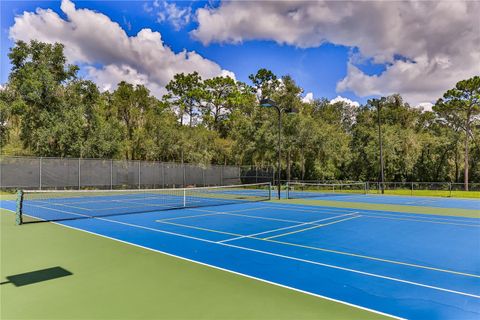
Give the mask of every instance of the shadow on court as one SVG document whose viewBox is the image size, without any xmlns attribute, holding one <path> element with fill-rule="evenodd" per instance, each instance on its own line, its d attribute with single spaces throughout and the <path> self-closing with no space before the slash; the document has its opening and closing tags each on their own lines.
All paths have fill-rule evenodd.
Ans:
<svg viewBox="0 0 480 320">
<path fill-rule="evenodd" d="M 73 275 L 74 274 L 60 266 L 55 267 L 19 274 L 5 277 L 8 281 L 1 282 L 0 285 L 10 284 L 10 283 L 17 287 L 34 284 L 41 282 L 55 279 L 67 276 Z"/>
</svg>

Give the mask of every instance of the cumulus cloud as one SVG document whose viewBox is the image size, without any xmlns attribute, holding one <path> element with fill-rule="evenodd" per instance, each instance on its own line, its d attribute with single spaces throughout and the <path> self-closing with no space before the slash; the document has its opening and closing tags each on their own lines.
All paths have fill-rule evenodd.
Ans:
<svg viewBox="0 0 480 320">
<path fill-rule="evenodd" d="M 460 80 L 472 77 L 480 72 L 480 2 L 476 1 L 324 1 L 228 1 L 215 8 L 200 8 L 196 13 L 199 26 L 191 35 L 206 45 L 213 42 L 228 43 L 240 43 L 244 41 L 262 39 L 303 48 L 317 47 L 327 42 L 359 49 L 358 53 L 352 56 L 349 62 L 347 76 L 337 84 L 337 92 L 350 90 L 361 96 L 401 93 L 411 105 L 435 100 Z M 366 59 L 388 66 L 385 71 L 378 75 L 370 75 L 360 70 L 357 64 Z"/>
<path fill-rule="evenodd" d="M 61 9 L 66 16 L 66 20 L 50 9 L 38 9 L 34 12 L 25 12 L 15 18 L 15 22 L 9 31 L 9 35 L 12 40 L 18 40 L 29 41 L 33 39 L 50 43 L 59 42 L 65 44 L 65 54 L 70 63 L 78 63 L 86 67 L 88 77 L 97 82 L 101 88 L 110 90 L 115 88 L 118 82 L 122 80 L 146 85 L 157 96 L 164 92 L 164 87 L 173 77 L 176 73 L 197 71 L 204 79 L 222 75 L 233 75 L 230 71 L 222 70 L 218 64 L 205 58 L 193 51 L 183 51 L 176 53 L 162 41 L 161 34 L 150 29 L 142 29 L 134 36 L 128 36 L 121 26 L 105 15 L 89 9 L 76 9 L 74 4 L 69 0 L 62 0 Z"/>
<path fill-rule="evenodd" d="M 302 98 L 302 102 L 307 103 L 312 103 L 310 102 L 314 101 L 314 96 L 312 92 L 308 92 L 305 96 L 305 97 Z"/>
<path fill-rule="evenodd" d="M 337 97 L 331 100 L 330 103 L 333 104 L 338 102 L 342 102 L 355 107 L 359 107 L 360 105 L 360 103 L 341 96 L 337 96 Z"/>
</svg>

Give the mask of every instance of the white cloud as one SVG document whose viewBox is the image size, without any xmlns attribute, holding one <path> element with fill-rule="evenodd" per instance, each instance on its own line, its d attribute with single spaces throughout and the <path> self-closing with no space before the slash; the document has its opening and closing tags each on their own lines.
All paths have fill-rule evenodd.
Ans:
<svg viewBox="0 0 480 320">
<path fill-rule="evenodd" d="M 128 36 L 118 23 L 114 22 L 104 14 L 88 9 L 76 9 L 74 3 L 68 0 L 62 0 L 61 8 L 68 19 L 64 19 L 50 9 L 38 9 L 34 12 L 25 12 L 15 18 L 15 22 L 9 31 L 10 39 L 28 41 L 34 39 L 49 43 L 60 42 L 65 45 L 65 53 L 70 63 L 79 63 L 86 66 L 89 77 L 98 83 L 101 88 L 114 89 L 120 80 L 144 84 L 157 95 L 162 93 L 166 84 L 173 78 L 174 74 L 182 72 L 187 73 L 197 71 L 202 77 L 207 78 L 232 73 L 223 69 L 214 62 L 204 58 L 195 52 L 186 50 L 176 53 L 163 43 L 160 33 L 147 29 L 142 29 L 134 36 Z"/>
<path fill-rule="evenodd" d="M 360 103 L 341 96 L 337 96 L 337 97 L 331 100 L 330 103 L 331 104 L 337 103 L 338 102 L 342 102 L 350 105 L 355 107 L 359 107 L 360 105 Z"/>
<path fill-rule="evenodd" d="M 476 1 L 315 1 L 228 1 L 215 8 L 200 8 L 196 13 L 199 25 L 191 35 L 205 44 L 215 42 L 240 43 L 244 41 L 259 39 L 275 41 L 280 44 L 287 44 L 303 48 L 317 47 L 326 42 L 358 48 L 358 52 L 351 57 L 346 77 L 337 84 L 337 92 L 350 90 L 361 96 L 401 93 L 409 103 L 416 104 L 426 101 L 434 101 L 460 80 L 472 77 L 480 72 L 480 2 Z M 363 72 L 354 65 L 370 58 L 374 63 L 384 63 L 388 66 L 384 72 L 378 75 L 370 75 Z M 398 55 L 407 59 L 397 59 Z"/>
<path fill-rule="evenodd" d="M 314 96 L 312 92 L 308 92 L 305 96 L 305 97 L 302 98 L 302 102 L 307 103 L 312 103 L 310 102 L 314 101 Z"/>
<path fill-rule="evenodd" d="M 432 111 L 433 104 L 428 102 L 423 102 L 425 103 L 419 103 L 416 107 L 421 109 L 423 111 Z"/>
<path fill-rule="evenodd" d="M 175 3 L 169 3 L 166 1 L 159 2 L 157 0 L 154 4 L 155 8 L 161 7 L 159 12 L 157 14 L 157 22 L 162 23 L 166 21 L 170 23 L 177 31 L 179 30 L 190 22 L 192 17 L 192 12 L 191 7 L 177 7 Z"/>
</svg>

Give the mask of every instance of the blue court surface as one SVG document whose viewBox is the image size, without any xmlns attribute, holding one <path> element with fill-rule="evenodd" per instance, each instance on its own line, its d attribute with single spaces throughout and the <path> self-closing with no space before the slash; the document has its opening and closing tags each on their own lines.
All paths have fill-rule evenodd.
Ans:
<svg viewBox="0 0 480 320">
<path fill-rule="evenodd" d="M 420 319 L 480 319 L 480 220 L 474 218 L 413 214 L 393 212 L 260 202 L 251 202 L 198 208 L 188 208 L 103 216 L 59 221 L 54 223 L 124 242 L 271 283 L 399 318 Z M 65 199 L 59 204 L 44 204 L 36 210 L 38 218 L 48 218 L 49 212 L 78 208 L 88 210 L 101 210 L 112 204 L 104 200 L 82 205 L 77 197 L 74 204 Z M 0 206 L 10 210 L 15 208 L 14 201 L 1 201 Z"/>
<path fill-rule="evenodd" d="M 468 199 L 432 197 L 424 197 L 389 195 L 380 195 L 370 194 L 366 195 L 360 194 L 319 194 L 318 198 L 312 195 L 311 191 L 306 198 L 313 200 L 322 200 L 346 202 L 356 202 L 378 204 L 387 204 L 413 206 L 424 206 L 442 208 L 452 208 L 476 210 L 480 210 L 480 199 Z M 303 198 L 301 194 L 299 198 Z"/>
</svg>

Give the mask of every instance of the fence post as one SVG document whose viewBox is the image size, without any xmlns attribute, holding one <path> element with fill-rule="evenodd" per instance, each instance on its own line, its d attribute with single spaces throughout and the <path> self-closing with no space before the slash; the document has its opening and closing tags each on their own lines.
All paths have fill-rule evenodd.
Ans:
<svg viewBox="0 0 480 320">
<path fill-rule="evenodd" d="M 224 178 L 223 176 L 224 172 L 224 168 L 222 164 L 220 167 L 220 185 L 224 185 Z"/>
<path fill-rule="evenodd" d="M 113 159 L 110 159 L 110 188 L 112 191 L 113 187 Z"/>
<path fill-rule="evenodd" d="M 202 168 L 202 183 L 204 187 L 206 186 L 205 175 L 205 168 Z"/>
<path fill-rule="evenodd" d="M 162 188 L 165 188 L 165 175 L 164 164 L 162 161 L 161 165 L 162 175 Z"/>
<path fill-rule="evenodd" d="M 78 190 L 82 189 L 81 188 L 81 158 L 78 158 Z"/>
<path fill-rule="evenodd" d="M 39 188 L 41 191 L 42 187 L 42 157 L 40 157 L 39 160 Z"/>
<path fill-rule="evenodd" d="M 186 168 L 185 163 L 182 163 L 183 169 L 183 188 L 186 188 Z"/>
<path fill-rule="evenodd" d="M 141 162 L 142 161 L 138 160 L 138 189 L 141 189 Z"/>
</svg>

